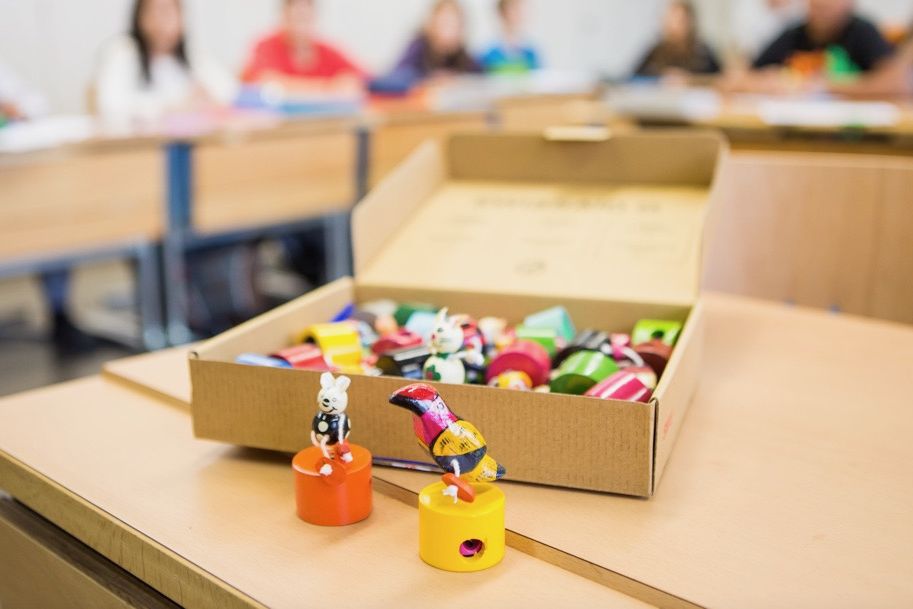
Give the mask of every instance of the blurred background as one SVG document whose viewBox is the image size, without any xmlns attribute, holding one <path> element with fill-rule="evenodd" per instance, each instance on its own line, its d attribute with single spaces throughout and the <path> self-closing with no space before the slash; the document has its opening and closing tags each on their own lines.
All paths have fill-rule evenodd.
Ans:
<svg viewBox="0 0 913 609">
<path fill-rule="evenodd" d="M 912 147 L 913 3 L 909 0 L 668 0 L 378 1 L 370 0 L 146 0 L 0 0 L 0 395 L 95 372 L 108 359 L 206 338 L 351 271 L 348 217 L 351 206 L 423 142 L 468 130 L 541 130 L 558 125 L 626 129 L 689 125 L 722 130 L 737 150 L 853 156 L 741 157 L 742 173 L 723 176 L 735 199 L 767 194 L 772 227 L 789 218 L 785 230 L 747 235 L 722 231 L 743 256 L 720 253 L 711 286 L 744 294 L 911 322 L 905 300 L 869 293 L 879 286 L 868 279 L 875 262 L 855 265 L 861 276 L 847 293 L 845 253 L 823 254 L 839 234 L 854 242 L 854 215 L 822 237 L 815 267 L 785 265 L 782 275 L 747 276 L 732 261 L 755 262 L 779 247 L 784 256 L 807 256 L 802 244 L 821 208 L 809 208 L 806 218 L 784 211 L 792 196 L 804 203 L 803 189 L 850 180 L 844 194 L 871 180 L 878 187 L 862 191 L 868 221 L 884 213 L 882 177 L 867 174 L 884 163 L 869 155 L 909 156 Z M 130 32 L 135 10 L 147 47 L 145 60 Z M 758 229 L 757 217 L 732 215 L 728 228 Z M 909 257 L 898 244 L 888 284 Z M 812 277 L 828 277 L 829 285 L 803 292 Z M 782 178 L 797 185 L 780 193 L 768 189 Z M 824 178 L 803 166 L 829 167 Z M 793 249 L 777 241 L 791 234 Z"/>
<path fill-rule="evenodd" d="M 0 57 L 38 89 L 45 92 L 52 108 L 58 112 L 86 111 L 87 92 L 98 63 L 100 45 L 125 29 L 131 6 L 126 0 L 85 0 L 77 3 L 63 0 L 0 0 Z M 547 68 L 594 71 L 610 77 L 623 78 L 657 37 L 666 0 L 566 0 L 562 1 L 528 0 L 526 32 L 539 48 Z M 366 0 L 331 0 L 318 4 L 320 27 L 323 36 L 348 50 L 357 61 L 374 74 L 390 69 L 404 46 L 423 21 L 430 4 L 429 0 L 399 0 L 389 3 Z M 276 24 L 278 1 L 224 0 L 186 0 L 187 20 L 190 36 L 224 66 L 240 72 L 252 44 Z M 762 26 L 766 0 L 697 0 L 701 31 L 718 49 L 738 48 L 741 40 L 752 36 L 753 26 Z M 498 36 L 498 25 L 493 0 L 465 0 L 469 47 L 479 51 Z M 859 0 L 858 10 L 884 26 L 904 27 L 913 20 L 913 4 L 907 0 Z"/>
</svg>

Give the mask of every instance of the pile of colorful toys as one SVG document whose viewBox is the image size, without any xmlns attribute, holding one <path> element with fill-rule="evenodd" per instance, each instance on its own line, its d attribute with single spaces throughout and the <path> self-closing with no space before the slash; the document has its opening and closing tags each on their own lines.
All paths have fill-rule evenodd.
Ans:
<svg viewBox="0 0 913 609">
<path fill-rule="evenodd" d="M 235 360 L 242 364 L 358 374 L 398 376 L 406 379 L 489 385 L 502 388 L 590 396 L 598 398 L 648 402 L 682 329 L 682 322 L 645 319 L 637 322 L 630 335 L 589 329 L 577 331 L 567 311 L 559 306 L 527 316 L 522 323 L 512 328 L 503 318 L 484 317 L 477 320 L 465 315 L 451 315 L 447 309 L 419 303 L 400 304 L 390 301 L 377 301 L 344 310 L 332 322 L 313 325 L 294 337 L 292 346 L 268 355 L 242 354 Z"/>
</svg>

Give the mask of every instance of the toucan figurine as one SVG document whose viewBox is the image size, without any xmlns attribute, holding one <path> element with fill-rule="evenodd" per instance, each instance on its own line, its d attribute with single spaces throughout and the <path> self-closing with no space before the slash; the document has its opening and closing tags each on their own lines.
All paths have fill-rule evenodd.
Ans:
<svg viewBox="0 0 913 609">
<path fill-rule="evenodd" d="M 455 503 L 460 499 L 471 503 L 475 496 L 472 483 L 492 482 L 503 477 L 507 471 L 487 454 L 487 444 L 478 429 L 470 422 L 460 419 L 451 411 L 435 388 L 422 382 L 407 386 L 393 393 L 389 399 L 390 403 L 413 412 L 413 428 L 419 442 L 429 453 L 437 464 L 447 472 L 442 478 L 446 486 L 444 494 L 452 497 Z"/>
</svg>

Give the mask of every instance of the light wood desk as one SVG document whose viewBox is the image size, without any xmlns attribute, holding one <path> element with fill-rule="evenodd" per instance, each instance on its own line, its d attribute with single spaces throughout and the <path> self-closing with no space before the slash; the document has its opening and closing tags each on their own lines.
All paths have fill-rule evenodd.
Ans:
<svg viewBox="0 0 913 609">
<path fill-rule="evenodd" d="M 706 296 L 707 334 L 703 384 L 691 407 L 656 496 L 648 501 L 515 484 L 502 484 L 511 506 L 507 520 L 510 544 L 581 575 L 660 605 L 673 607 L 868 606 L 899 607 L 913 604 L 913 479 L 907 469 L 913 458 L 913 413 L 908 396 L 913 394 L 913 328 L 726 296 Z M 144 370 L 141 359 L 110 365 L 105 373 L 143 386 L 154 378 L 157 390 L 180 402 L 189 396 L 184 352 L 161 355 Z M 376 467 L 375 476 L 411 497 L 430 478 L 426 475 Z"/>
<path fill-rule="evenodd" d="M 88 145 L 70 146 L 55 150 L 0 157 L 0 261 L 24 258 L 41 258 L 78 251 L 160 238 L 163 229 L 164 163 L 159 148 L 125 143 L 117 146 Z"/>
<path fill-rule="evenodd" d="M 356 121 L 349 119 L 287 121 L 276 129 L 214 134 L 196 142 L 194 158 L 194 199 L 192 229 L 201 235 L 287 222 L 293 223 L 305 218 L 346 211 L 356 202 L 356 174 L 357 156 Z"/>
<path fill-rule="evenodd" d="M 765 123 L 755 111 L 740 105 L 725 103 L 719 116 L 712 119 L 695 121 L 687 124 L 692 126 L 718 129 L 726 135 L 735 151 L 814 152 L 839 153 L 849 154 L 913 156 L 913 111 L 905 107 L 902 112 L 901 120 L 895 125 L 884 127 L 822 127 L 778 126 Z"/>
<path fill-rule="evenodd" d="M 290 457 L 238 449 L 192 439 L 188 411 L 96 377 L 0 400 L 0 485 L 17 499 L 178 604 L 190 608 L 297 607 L 331 603 L 335 607 L 380 607 L 397 606 L 464 607 L 477 602 L 488 606 L 568 606 L 643 607 L 642 603 L 513 549 L 498 567 L 480 574 L 451 574 L 425 566 L 417 555 L 416 509 L 377 492 L 371 518 L 351 527 L 325 528 L 306 524 L 295 517 Z M 40 574 L 33 574 L 32 585 L 41 586 Z"/>
<path fill-rule="evenodd" d="M 410 155 L 419 146 L 427 140 L 442 141 L 454 133 L 481 131 L 489 129 L 491 116 L 488 111 L 437 112 L 430 110 L 421 110 L 411 106 L 396 107 L 387 105 L 382 110 L 373 112 L 367 119 L 370 132 L 368 179 L 368 185 L 373 187 Z"/>
<path fill-rule="evenodd" d="M 555 94 L 553 95 L 538 95 L 509 97 L 496 101 L 495 108 L 498 128 L 510 131 L 541 131 L 550 127 L 572 124 L 580 124 L 588 122 L 593 106 L 596 102 L 594 94 Z"/>
<path fill-rule="evenodd" d="M 913 158 L 814 153 L 742 152 L 731 155 L 719 173 L 718 202 L 706 231 L 705 284 L 708 289 L 913 324 L 913 226 Z"/>
</svg>

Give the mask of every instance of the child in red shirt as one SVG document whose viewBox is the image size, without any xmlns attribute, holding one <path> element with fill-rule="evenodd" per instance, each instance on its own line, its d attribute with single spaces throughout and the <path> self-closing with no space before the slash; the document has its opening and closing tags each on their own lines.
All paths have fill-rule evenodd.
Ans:
<svg viewBox="0 0 913 609">
<path fill-rule="evenodd" d="M 242 75 L 243 82 L 260 83 L 266 81 L 277 81 L 294 88 L 362 89 L 366 76 L 365 72 L 341 52 L 316 38 L 315 11 L 314 0 L 285 0 L 282 29 L 268 36 L 257 43 Z"/>
</svg>

